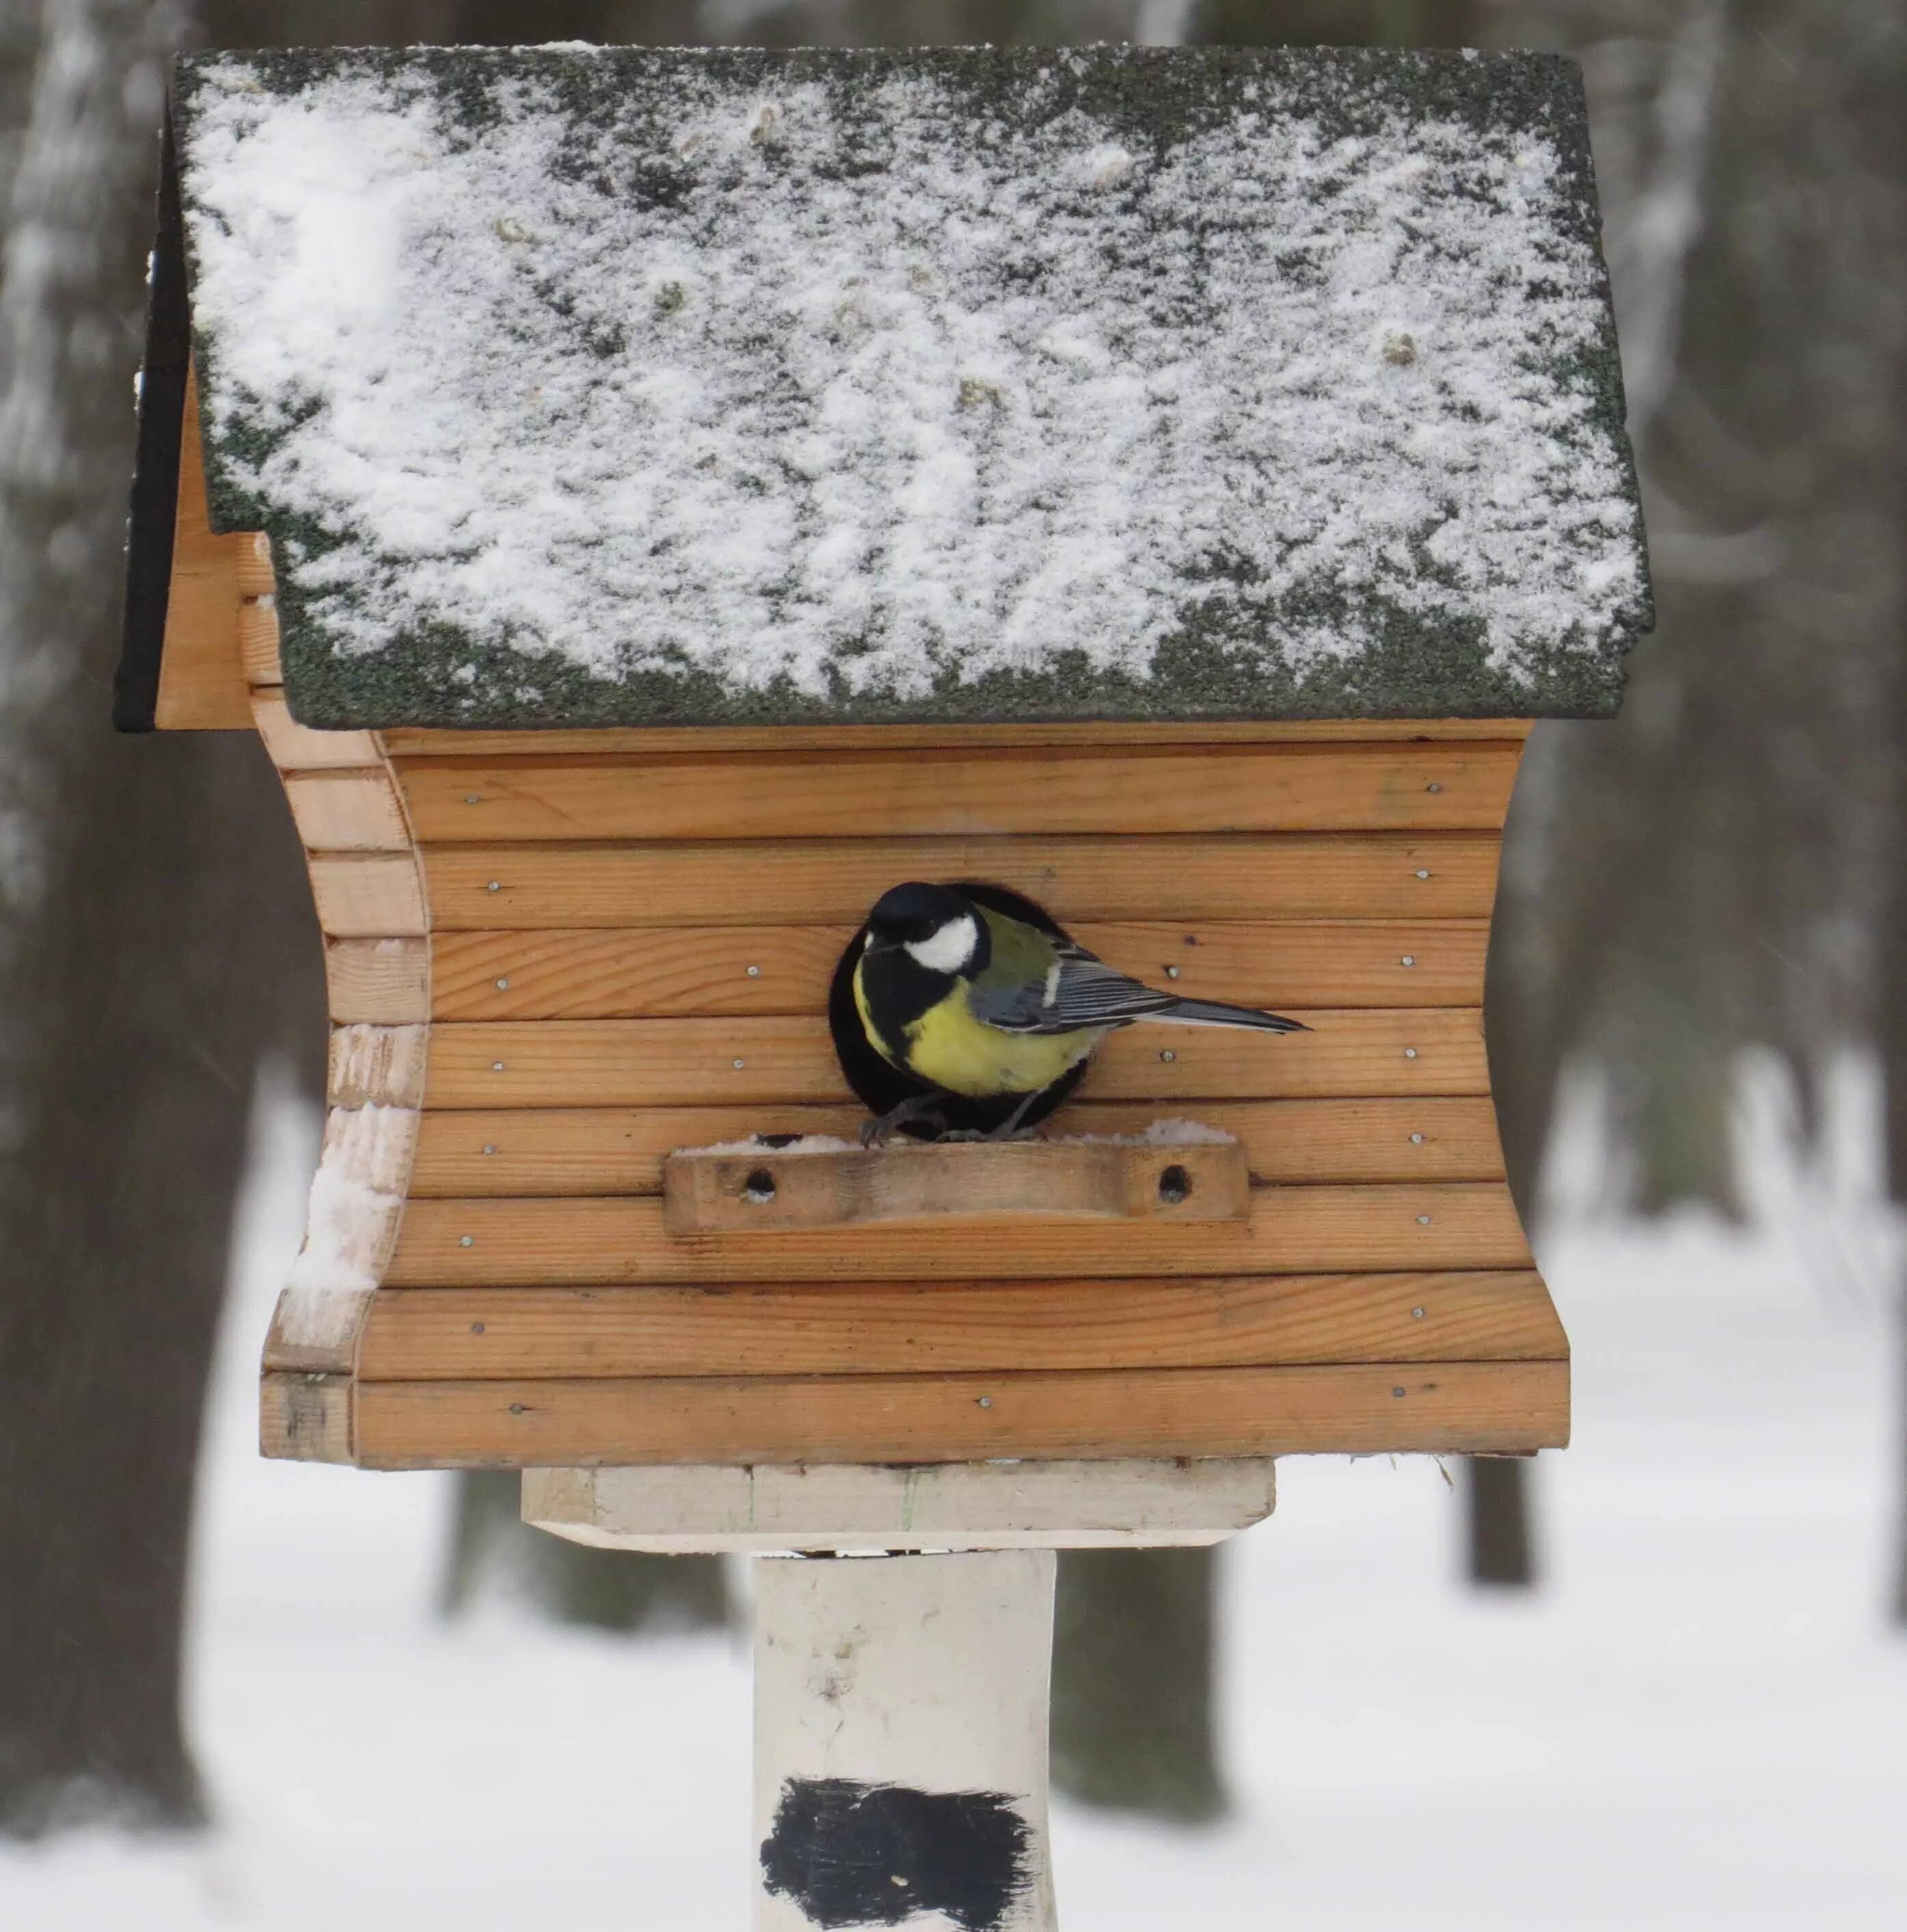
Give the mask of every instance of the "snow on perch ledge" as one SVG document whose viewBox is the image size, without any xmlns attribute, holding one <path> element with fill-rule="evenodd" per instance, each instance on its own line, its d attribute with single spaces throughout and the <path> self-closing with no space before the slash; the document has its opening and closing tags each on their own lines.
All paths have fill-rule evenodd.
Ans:
<svg viewBox="0 0 1907 1932">
<path fill-rule="evenodd" d="M 214 529 L 270 533 L 292 714 L 316 726 L 853 722 L 937 718 L 1480 716 L 1608 714 L 1619 700 L 1623 654 L 1652 614 L 1577 69 L 1555 56 L 1140 49 L 669 52 L 571 48 L 202 55 L 181 64 L 175 120 Z"/>
<path fill-rule="evenodd" d="M 1250 1176 L 1244 1148 L 1234 1136 L 1187 1120 L 1165 1120 L 1138 1134 L 964 1144 L 898 1142 L 868 1150 L 828 1136 L 766 1136 L 673 1154 L 664 1165 L 664 1216 L 670 1233 L 679 1238 L 751 1230 L 813 1228 L 876 1221 L 937 1220 L 1011 1215 L 1209 1222 L 1245 1220 L 1250 1212 Z"/>
</svg>

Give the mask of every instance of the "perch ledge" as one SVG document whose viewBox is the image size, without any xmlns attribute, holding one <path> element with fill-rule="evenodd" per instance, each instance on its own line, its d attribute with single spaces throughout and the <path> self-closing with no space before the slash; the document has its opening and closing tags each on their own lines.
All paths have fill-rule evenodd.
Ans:
<svg viewBox="0 0 1907 1932">
<path fill-rule="evenodd" d="M 1249 1176 L 1244 1147 L 1232 1137 L 1185 1120 L 1159 1121 L 1140 1136 L 973 1143 L 898 1143 L 868 1150 L 826 1136 L 766 1137 L 673 1154 L 663 1169 L 666 1227 L 676 1237 L 895 1221 L 987 1218 L 1005 1215 L 1189 1222 L 1243 1220 L 1249 1212 Z"/>
</svg>

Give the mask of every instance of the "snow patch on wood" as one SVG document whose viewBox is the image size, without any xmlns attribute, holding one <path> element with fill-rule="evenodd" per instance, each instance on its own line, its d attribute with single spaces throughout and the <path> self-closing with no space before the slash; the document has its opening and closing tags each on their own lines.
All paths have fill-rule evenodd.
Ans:
<svg viewBox="0 0 1907 1932">
<path fill-rule="evenodd" d="M 409 1109 L 368 1105 L 353 1108 L 334 1108 L 328 1118 L 319 1166 L 313 1180 L 304 1240 L 290 1271 L 273 1327 L 273 1343 L 301 1350 L 340 1347 L 354 1336 L 366 1298 L 377 1286 L 394 1246 L 418 1136 L 418 1114 Z"/>
<path fill-rule="evenodd" d="M 334 1108 L 351 1108 L 373 1106 L 415 1108 L 421 1105 L 429 1034 L 427 1024 L 385 1025 L 352 1024 L 335 1027 L 330 1038 L 329 1099 Z"/>
</svg>

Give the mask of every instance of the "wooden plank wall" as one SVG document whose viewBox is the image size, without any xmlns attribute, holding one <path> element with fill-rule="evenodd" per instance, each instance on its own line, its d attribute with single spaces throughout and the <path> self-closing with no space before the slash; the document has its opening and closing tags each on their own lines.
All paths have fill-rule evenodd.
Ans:
<svg viewBox="0 0 1907 1932">
<path fill-rule="evenodd" d="M 980 1455 L 1231 1454 L 1310 1448 L 1530 1449 L 1565 1432 L 1567 1348 L 1503 1183 L 1480 1013 L 1500 832 L 1522 744 L 1519 730 L 1362 727 L 1132 733 L 1020 727 L 976 750 L 874 731 L 751 742 L 733 734 L 390 734 L 385 742 L 421 857 L 430 922 L 430 1024 L 412 1201 L 358 1352 L 358 1454 L 381 1462 L 931 1460 Z M 1293 1011 L 1315 1030 L 1292 1037 L 1135 1030 L 1114 1036 L 1063 1126 L 1108 1132 L 1185 1113 L 1240 1136 L 1258 1184 L 1249 1222 L 1166 1229 L 1000 1223 L 940 1238 L 895 1228 L 673 1240 L 661 1226 L 660 1162 L 670 1149 L 762 1131 L 850 1132 L 858 1120 L 822 1020 L 828 976 L 865 906 L 889 884 L 910 877 L 988 877 L 1033 894 L 1115 963 L 1186 991 Z M 375 860 L 328 861 L 318 888 L 337 930 L 375 920 L 388 888 Z M 375 977 L 364 941 L 334 950 L 354 990 Z"/>
<path fill-rule="evenodd" d="M 269 577 L 253 564 L 237 620 L 247 698 L 307 845 L 331 989 L 334 1172 L 320 1174 L 306 1270 L 328 1312 L 288 1293 L 267 1349 L 263 1417 L 268 1452 L 386 1466 L 937 1461 L 990 1457 L 1260 1455 L 1307 1450 L 1525 1451 L 1566 1439 L 1568 1349 L 1504 1184 L 1480 1012 L 1499 836 L 1525 734 L 1518 726 L 1018 727 L 964 734 L 958 751 L 933 732 L 318 733 L 295 725 L 283 705 Z M 988 877 L 1033 894 L 1115 964 L 1186 992 L 1294 1012 L 1315 1031 L 1288 1036 L 1137 1029 L 1113 1037 L 1060 1127 L 1105 1133 L 1183 1114 L 1237 1135 L 1255 1184 L 1249 1221 L 1198 1226 L 966 1225 L 952 1238 L 892 1228 L 672 1240 L 661 1220 L 661 1163 L 669 1150 L 763 1131 L 850 1132 L 859 1120 L 820 1018 L 834 962 L 871 898 L 904 877 Z M 355 1185 L 383 1204 L 347 1266 L 336 1258 L 337 1204 Z"/>
</svg>

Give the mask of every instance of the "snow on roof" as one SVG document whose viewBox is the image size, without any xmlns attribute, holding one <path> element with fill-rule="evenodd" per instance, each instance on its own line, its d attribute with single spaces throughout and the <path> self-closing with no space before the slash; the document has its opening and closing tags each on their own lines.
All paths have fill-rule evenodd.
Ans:
<svg viewBox="0 0 1907 1932">
<path fill-rule="evenodd" d="M 178 115 L 193 316 L 215 520 L 273 536 L 292 706 L 312 723 L 483 724 L 1009 718 L 1583 714 L 1615 708 L 1625 649 L 1651 613 L 1576 69 L 1552 56 L 1159 50 L 659 51 L 568 48 L 202 56 L 180 63 Z"/>
</svg>

